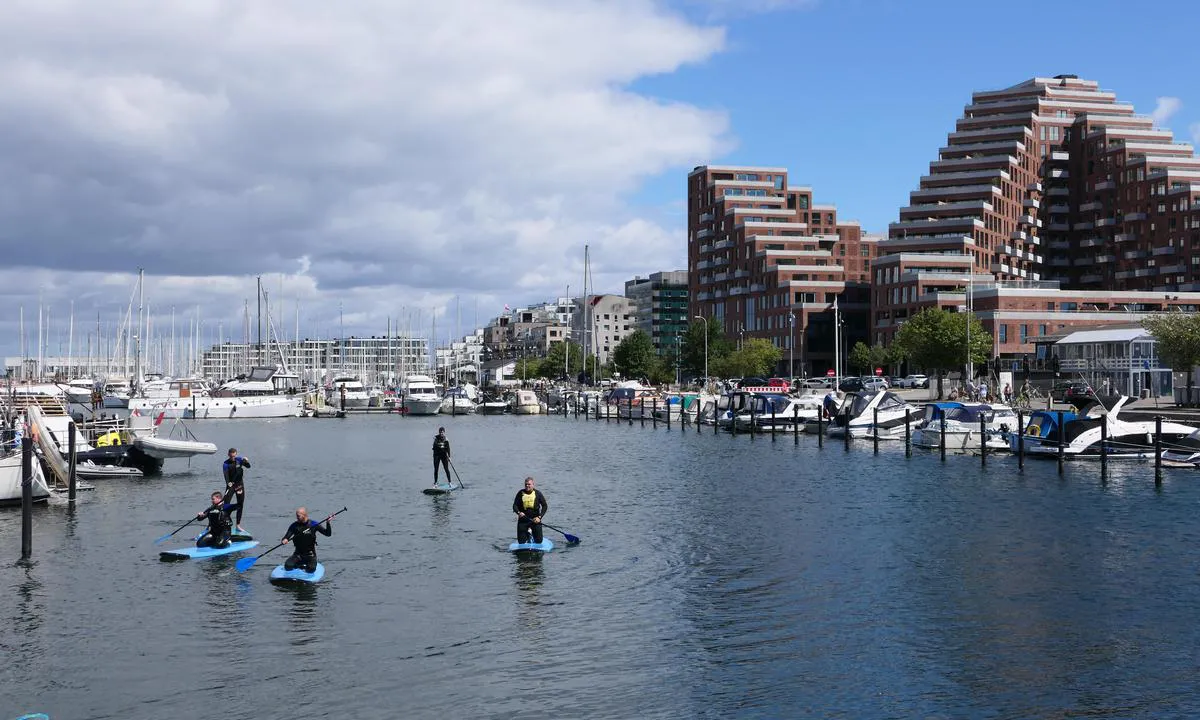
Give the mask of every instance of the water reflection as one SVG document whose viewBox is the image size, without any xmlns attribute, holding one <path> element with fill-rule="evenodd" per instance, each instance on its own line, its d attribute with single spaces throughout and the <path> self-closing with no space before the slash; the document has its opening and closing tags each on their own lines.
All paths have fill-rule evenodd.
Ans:
<svg viewBox="0 0 1200 720">
<path fill-rule="evenodd" d="M 278 593 L 290 597 L 286 621 L 287 628 L 291 636 L 289 642 L 292 647 L 300 649 L 316 641 L 317 637 L 315 632 L 318 613 L 318 587 L 314 584 L 299 582 L 289 582 L 287 583 L 271 583 Z M 304 654 L 310 654 L 313 652 L 305 649 Z"/>
<path fill-rule="evenodd" d="M 449 528 L 451 515 L 452 494 L 445 494 L 430 496 L 431 506 L 431 529 L 435 531 L 440 535 Z"/>
</svg>

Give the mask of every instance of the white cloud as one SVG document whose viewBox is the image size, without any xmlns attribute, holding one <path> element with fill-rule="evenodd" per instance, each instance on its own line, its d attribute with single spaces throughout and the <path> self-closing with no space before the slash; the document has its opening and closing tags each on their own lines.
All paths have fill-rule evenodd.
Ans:
<svg viewBox="0 0 1200 720">
<path fill-rule="evenodd" d="M 1169 122 L 1170 118 L 1174 116 L 1182 106 L 1182 102 L 1178 97 L 1166 96 L 1156 98 L 1156 104 L 1151 116 L 1156 126 L 1164 126 Z"/>
<path fill-rule="evenodd" d="M 705 60 L 724 46 L 722 30 L 696 25 L 648 0 L 509 0 L 503 3 L 366 0 L 348 5 L 309 0 L 278 2 L 157 3 L 146 0 L 15 0 L 6 5 L 0 29 L 0 92 L 6 99 L 0 129 L 0 249 L 21 267 L 0 268 L 9 302 L 0 315 L 0 347 L 15 352 L 16 303 L 35 309 L 39 289 L 61 319 L 68 303 L 123 309 L 138 266 L 154 277 L 179 279 L 153 285 L 154 307 L 200 305 L 209 325 L 240 323 L 241 298 L 254 295 L 252 275 L 283 273 L 305 290 L 308 305 L 346 308 L 381 332 L 387 311 L 444 303 L 456 294 L 492 303 L 485 315 L 505 304 L 555 296 L 569 282 L 578 290 L 584 243 L 592 243 L 597 286 L 614 291 L 632 274 L 676 268 L 683 260 L 682 228 L 664 228 L 629 211 L 624 201 L 646 178 L 706 162 L 728 146 L 726 115 L 630 91 L 631 81 Z M 101 276 L 121 279 L 111 297 L 100 300 L 91 284 Z"/>
</svg>

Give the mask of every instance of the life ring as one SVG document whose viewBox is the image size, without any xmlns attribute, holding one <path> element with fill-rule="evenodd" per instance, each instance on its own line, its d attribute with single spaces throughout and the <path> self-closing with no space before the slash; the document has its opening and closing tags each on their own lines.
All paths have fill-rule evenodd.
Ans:
<svg viewBox="0 0 1200 720">
<path fill-rule="evenodd" d="M 1040 437 L 1042 429 L 1039 424 L 1035 423 L 1031 423 L 1026 427 L 1025 433 L 1027 436 L 1031 436 Z"/>
</svg>

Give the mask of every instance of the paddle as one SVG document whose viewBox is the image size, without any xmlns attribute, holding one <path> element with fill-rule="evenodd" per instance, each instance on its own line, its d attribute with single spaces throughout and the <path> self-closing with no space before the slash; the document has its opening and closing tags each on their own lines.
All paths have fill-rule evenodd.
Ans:
<svg viewBox="0 0 1200 720">
<path fill-rule="evenodd" d="M 447 459 L 451 468 L 454 472 L 455 476 L 459 483 L 461 489 L 465 489 L 465 485 L 463 485 L 461 478 L 457 472 L 456 468 L 455 468 L 453 463 L 448 457 Z"/>
<path fill-rule="evenodd" d="M 541 525 L 556 531 L 564 536 L 569 544 L 578 544 L 582 541 L 579 537 L 566 532 L 554 526 L 542 522 Z"/>
<path fill-rule="evenodd" d="M 193 518 L 170 533 L 161 537 L 154 541 L 155 546 L 156 545 L 160 544 L 191 524 L 202 518 L 194 517 Z M 214 508 L 218 505 L 213 503 L 205 512 Z"/>
<path fill-rule="evenodd" d="M 268 550 L 254 557 L 239 559 L 235 564 L 236 568 L 239 573 L 243 573 L 252 567 L 261 558 L 286 544 L 282 542 Z M 343 509 L 332 514 L 317 524 L 318 525 L 322 524 L 348 509 L 344 506 Z M 308 532 L 312 531 L 313 527 L 310 527 L 300 532 Z"/>
</svg>

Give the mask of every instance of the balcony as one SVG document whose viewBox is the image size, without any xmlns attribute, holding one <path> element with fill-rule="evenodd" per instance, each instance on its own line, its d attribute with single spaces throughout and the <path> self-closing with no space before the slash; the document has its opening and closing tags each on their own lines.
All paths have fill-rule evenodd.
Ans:
<svg viewBox="0 0 1200 720">
<path fill-rule="evenodd" d="M 706 260 L 697 263 L 695 267 L 698 270 L 705 270 L 711 268 L 713 265 L 712 261 Z"/>
<path fill-rule="evenodd" d="M 1094 225 L 1092 222 L 1081 222 L 1073 224 L 1073 229 L 1077 231 L 1085 230 L 1089 230 L 1093 229 Z"/>
<path fill-rule="evenodd" d="M 1165 274 L 1186 273 L 1186 265 L 1182 263 L 1177 263 L 1179 264 L 1169 266 L 1159 267 L 1159 274 Z"/>
<path fill-rule="evenodd" d="M 1138 268 L 1134 272 L 1135 277 L 1147 277 L 1153 275 L 1157 272 L 1157 268 Z"/>
<path fill-rule="evenodd" d="M 1088 212 L 1102 209 L 1102 203 L 1098 201 L 1093 201 L 1091 202 L 1085 203 L 1079 206 L 1079 212 Z"/>
<path fill-rule="evenodd" d="M 712 282 L 724 282 L 729 279 L 729 273 L 725 272 L 715 274 L 712 278 Z"/>
<path fill-rule="evenodd" d="M 1042 227 L 1042 221 L 1030 215 L 1023 215 L 1018 218 L 1018 222 L 1021 224 L 1037 227 Z"/>
<path fill-rule="evenodd" d="M 1049 208 L 1049 212 L 1052 214 L 1068 214 L 1070 209 L 1068 204 L 1062 203 L 1054 203 Z"/>
<path fill-rule="evenodd" d="M 1058 232 L 1065 232 L 1070 230 L 1070 225 L 1064 222 L 1050 222 L 1046 227 L 1048 230 Z"/>
<path fill-rule="evenodd" d="M 1048 247 L 1052 250 L 1066 250 L 1070 249 L 1070 245 L 1069 241 L 1063 240 L 1057 240 L 1049 242 Z"/>
<path fill-rule="evenodd" d="M 1096 262 L 1099 264 L 1105 264 L 1115 262 L 1116 259 L 1114 255 L 1105 254 L 1103 255 L 1098 255 L 1096 258 Z"/>
<path fill-rule="evenodd" d="M 1031 236 L 1025 241 L 1029 244 L 1037 246 L 1041 244 L 1041 239 L 1037 236 Z"/>
<path fill-rule="evenodd" d="M 1069 188 L 1061 186 L 1057 186 L 1049 189 L 1047 194 L 1052 197 L 1056 197 L 1069 196 L 1070 192 Z"/>
<path fill-rule="evenodd" d="M 1027 190 L 1033 192 L 1037 192 L 1039 193 L 1043 191 L 1042 183 L 1034 181 L 1027 185 Z"/>
<path fill-rule="evenodd" d="M 1126 222 L 1146 220 L 1148 215 L 1144 212 L 1135 212 L 1133 213 L 1128 213 L 1124 215 L 1124 219 Z"/>
<path fill-rule="evenodd" d="M 1048 158 L 1052 161 L 1063 162 L 1070 160 L 1070 154 L 1065 151 L 1055 151 L 1051 151 Z"/>
<path fill-rule="evenodd" d="M 1056 267 L 1067 267 L 1071 265 L 1069 259 L 1062 257 L 1055 257 L 1050 260 L 1050 265 Z"/>
<path fill-rule="evenodd" d="M 1069 170 L 1056 168 L 1049 171 L 1048 176 L 1052 179 L 1069 179 Z"/>
<path fill-rule="evenodd" d="M 735 279 L 741 279 L 750 277 L 750 272 L 746 270 L 742 269 L 738 269 L 733 273 L 732 277 Z"/>
<path fill-rule="evenodd" d="M 699 241 L 713 236 L 714 232 L 712 229 L 706 229 L 708 228 L 700 230 L 696 233 L 696 237 Z"/>
<path fill-rule="evenodd" d="M 728 258 L 718 258 L 712 261 L 712 267 L 718 267 L 726 265 L 730 262 Z"/>
<path fill-rule="evenodd" d="M 1095 225 L 1098 228 L 1115 226 L 1117 222 L 1115 218 L 1103 218 L 1096 220 Z"/>
<path fill-rule="evenodd" d="M 1176 247 L 1172 246 L 1164 246 L 1153 249 L 1153 256 L 1174 255 L 1176 252 Z"/>
<path fill-rule="evenodd" d="M 723 240 L 716 243 L 713 247 L 714 250 L 719 250 L 731 248 L 734 246 L 734 242 L 731 240 Z"/>
<path fill-rule="evenodd" d="M 1147 253 L 1143 250 L 1134 250 L 1123 253 L 1123 258 L 1127 260 L 1139 259 L 1147 257 Z"/>
<path fill-rule="evenodd" d="M 710 222 L 715 218 L 712 212 L 707 212 L 700 215 L 699 220 L 700 223 Z"/>
<path fill-rule="evenodd" d="M 1115 182 L 1111 180 L 1104 180 L 1106 181 L 1097 182 L 1093 188 L 1097 191 L 1104 191 L 1111 190 L 1115 189 Z"/>
<path fill-rule="evenodd" d="M 1133 242 L 1136 238 L 1133 234 L 1129 233 L 1121 233 L 1119 234 L 1115 234 L 1113 237 L 1114 242 L 1120 243 L 1125 242 Z"/>
<path fill-rule="evenodd" d="M 761 293 L 766 291 L 765 285 L 760 283 L 755 283 L 750 286 L 750 292 Z"/>
<path fill-rule="evenodd" d="M 1030 198 L 1023 200 L 1022 207 L 1033 209 L 1037 209 L 1041 206 L 1039 200 Z"/>
<path fill-rule="evenodd" d="M 1026 232 L 1017 230 L 1010 234 L 1010 239 L 1021 242 L 1025 242 L 1027 240 L 1028 236 Z"/>
<path fill-rule="evenodd" d="M 1096 260 L 1094 257 L 1087 256 L 1083 256 L 1074 259 L 1073 265 L 1078 266 L 1082 266 L 1094 264 Z"/>
<path fill-rule="evenodd" d="M 1100 237 L 1091 237 L 1084 240 L 1080 243 L 1080 247 L 1084 247 L 1084 248 L 1100 246 L 1105 243 L 1105 239 Z"/>
<path fill-rule="evenodd" d="M 995 273 L 1015 274 L 1013 270 L 1010 266 L 1006 264 L 996 263 L 992 263 L 990 267 L 990 271 Z"/>
<path fill-rule="evenodd" d="M 704 244 L 699 247 L 699 253 L 703 254 L 711 252 L 713 250 L 713 246 L 710 244 Z"/>
<path fill-rule="evenodd" d="M 1081 282 L 1085 284 L 1089 284 L 1100 283 L 1104 281 L 1104 277 L 1100 275 L 1092 274 L 1088 274 L 1081 277 Z"/>
</svg>

